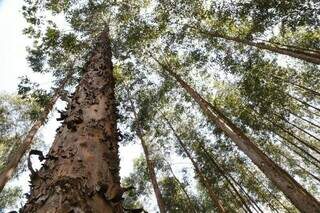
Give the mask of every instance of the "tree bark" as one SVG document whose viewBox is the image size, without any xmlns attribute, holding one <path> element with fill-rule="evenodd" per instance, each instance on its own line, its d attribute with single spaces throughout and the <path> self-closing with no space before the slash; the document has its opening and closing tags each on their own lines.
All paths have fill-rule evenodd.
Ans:
<svg viewBox="0 0 320 213">
<path fill-rule="evenodd" d="M 85 69 L 86 71 L 77 87 L 70 106 L 67 111 L 67 118 L 63 121 L 62 125 L 58 130 L 57 135 L 42 167 L 39 171 L 31 175 L 31 193 L 26 204 L 20 212 L 53 212 L 73 212 L 118 213 L 123 212 L 121 204 L 122 194 L 126 190 L 120 187 L 119 167 L 118 142 L 120 135 L 117 130 L 116 117 L 116 105 L 114 92 L 115 82 L 113 75 L 112 57 L 110 43 L 108 27 L 101 34 L 98 39 L 88 63 Z"/>
<path fill-rule="evenodd" d="M 251 46 L 261 49 L 268 50 L 272 52 L 290 56 L 305 61 L 316 64 L 320 64 L 320 55 L 317 53 L 308 52 L 304 52 L 298 49 L 297 47 L 297 50 L 281 47 L 279 45 L 267 43 L 265 42 L 255 42 L 247 40 L 242 39 L 237 37 L 233 37 L 221 34 L 217 32 L 212 32 L 200 30 L 199 32 L 204 35 L 211 36 L 216 38 L 220 38 L 231 41 Z"/>
<path fill-rule="evenodd" d="M 147 165 L 148 172 L 156 197 L 157 202 L 160 212 L 161 213 L 165 213 L 166 211 L 165 203 L 164 202 L 160 189 L 157 179 L 155 171 L 154 164 L 150 158 L 150 154 L 148 148 L 148 146 L 143 136 L 143 129 L 140 122 L 138 121 L 138 117 L 136 112 L 135 109 L 133 102 L 130 97 L 129 90 L 127 90 L 128 94 L 128 98 L 130 102 L 132 110 L 132 111 L 137 122 L 137 128 L 136 132 L 139 139 L 140 139 L 141 143 L 144 153 Z"/>
<path fill-rule="evenodd" d="M 41 116 L 32 126 L 22 141 L 17 150 L 13 150 L 9 155 L 8 160 L 4 169 L 1 171 L 0 176 L 0 194 L 6 184 L 11 178 L 15 172 L 18 165 L 24 155 L 30 148 L 33 142 L 34 138 L 41 126 L 43 126 L 48 116 L 59 97 L 61 92 L 62 91 L 72 75 L 72 71 L 71 70 L 63 80 L 58 88 L 55 92 L 50 101 L 43 111 Z"/>
<path fill-rule="evenodd" d="M 222 213 L 226 212 L 225 208 L 223 206 L 221 201 L 218 197 L 217 195 L 212 188 L 211 184 L 208 182 L 207 178 L 203 175 L 201 170 L 199 166 L 198 166 L 196 162 L 193 158 L 191 154 L 188 150 L 186 146 L 182 141 L 171 124 L 167 118 L 163 115 L 163 117 L 176 138 L 179 144 L 192 163 L 196 172 L 200 179 L 200 181 L 206 189 L 207 190 L 211 200 L 215 206 L 217 208 L 218 212 Z"/>
<path fill-rule="evenodd" d="M 251 160 L 286 196 L 301 212 L 312 213 L 318 212 L 320 208 L 320 203 L 293 178 L 284 170 L 274 162 L 252 142 L 250 138 L 243 133 L 241 129 L 234 125 L 230 119 L 223 115 L 223 114 L 219 109 L 212 105 L 204 99 L 192 88 L 188 84 L 182 80 L 180 76 L 175 73 L 168 67 L 157 60 L 160 66 L 179 82 L 179 83 L 187 92 L 199 105 L 204 114 L 228 136 L 232 139 L 239 149 L 243 151 Z"/>
<path fill-rule="evenodd" d="M 155 193 L 157 202 L 160 212 L 161 213 L 166 213 L 165 206 L 162 196 L 157 180 L 154 167 L 154 163 L 150 158 L 148 147 L 143 137 L 141 137 L 143 136 L 138 134 L 138 136 L 141 142 L 144 152 L 147 164 L 149 176 L 150 179 Z"/>
</svg>

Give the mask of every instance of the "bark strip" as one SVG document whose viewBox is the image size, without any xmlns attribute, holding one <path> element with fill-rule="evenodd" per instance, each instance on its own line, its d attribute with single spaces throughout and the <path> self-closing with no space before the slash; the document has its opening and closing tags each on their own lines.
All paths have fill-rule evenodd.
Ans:
<svg viewBox="0 0 320 213">
<path fill-rule="evenodd" d="M 55 92 L 50 101 L 46 106 L 46 107 L 43 112 L 40 119 L 35 122 L 30 129 L 25 137 L 22 141 L 17 150 L 11 150 L 13 151 L 9 154 L 8 161 L 6 164 L 5 168 L 1 171 L 0 176 L 0 194 L 6 184 L 12 177 L 15 172 L 18 165 L 22 158 L 25 154 L 30 148 L 33 142 L 34 138 L 41 126 L 43 126 L 48 116 L 59 97 L 61 92 L 71 77 L 73 72 L 71 70 L 70 72 L 61 83 L 59 87 Z"/>
<path fill-rule="evenodd" d="M 27 202 L 20 212 L 34 212 L 38 213 L 47 212 L 53 213 L 58 212 L 83 212 L 106 213 L 118 213 L 123 212 L 121 203 L 122 195 L 127 189 L 121 188 L 120 184 L 119 169 L 118 143 L 120 135 L 117 130 L 116 121 L 116 104 L 114 92 L 115 82 L 113 75 L 112 59 L 108 27 L 100 35 L 94 48 L 91 56 L 85 68 L 85 72 L 72 98 L 71 104 L 66 113 L 66 117 L 57 131 L 57 135 L 42 167 L 35 175 L 31 177 L 31 193 Z"/>
</svg>

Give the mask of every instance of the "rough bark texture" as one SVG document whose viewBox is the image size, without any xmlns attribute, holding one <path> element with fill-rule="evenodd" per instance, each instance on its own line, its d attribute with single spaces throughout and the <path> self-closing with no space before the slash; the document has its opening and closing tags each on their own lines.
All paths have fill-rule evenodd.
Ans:
<svg viewBox="0 0 320 213">
<path fill-rule="evenodd" d="M 252 161 L 286 196 L 301 212 L 310 213 L 318 213 L 320 208 L 320 203 L 284 170 L 274 162 L 252 142 L 250 138 L 243 133 L 241 129 L 234 125 L 231 120 L 222 114 L 219 110 L 204 99 L 192 88 L 185 82 L 179 76 L 166 66 L 162 65 L 163 68 L 173 77 L 174 77 L 187 92 L 198 104 L 207 117 L 215 124 L 229 137 L 233 140 L 240 150 L 242 150 Z"/>
<path fill-rule="evenodd" d="M 320 64 L 320 54 L 315 52 L 310 51 L 302 50 L 298 47 L 293 48 L 293 46 L 289 47 L 290 46 L 284 47 L 286 46 L 282 47 L 280 45 L 264 42 L 255 42 L 225 35 L 214 32 L 202 31 L 199 32 L 201 33 L 210 36 L 240 43 L 251 46 L 253 46 L 260 49 L 269 50 L 269 51 L 281 54 L 286 55 L 315 64 Z"/>
<path fill-rule="evenodd" d="M 203 175 L 201 170 L 194 159 L 193 158 L 191 154 L 188 150 L 186 146 L 182 141 L 171 124 L 166 117 L 163 116 L 167 123 L 167 124 L 174 134 L 179 144 L 182 148 L 192 163 L 196 172 L 200 179 L 200 181 L 203 185 L 207 191 L 209 195 L 211 200 L 216 208 L 217 208 L 218 212 L 222 213 L 226 212 L 225 208 L 223 207 L 222 202 L 214 191 L 206 177 Z"/>
<path fill-rule="evenodd" d="M 10 180 L 14 173 L 19 163 L 24 155 L 30 148 L 34 138 L 40 128 L 45 122 L 48 116 L 60 95 L 60 91 L 61 92 L 72 75 L 71 71 L 62 82 L 58 89 L 55 92 L 49 103 L 47 105 L 42 114 L 41 118 L 34 123 L 23 140 L 22 141 L 17 150 L 12 151 L 9 155 L 8 162 L 6 163 L 6 167 L 1 171 L 0 176 L 0 192 L 2 191 L 6 183 Z"/>
<path fill-rule="evenodd" d="M 67 116 L 63 122 L 61 127 L 57 129 L 57 134 L 54 142 L 47 156 L 46 161 L 40 171 L 31 177 L 31 193 L 27 202 L 20 212 L 63 212 L 92 212 L 97 213 L 102 212 L 107 213 L 122 212 L 121 201 L 122 195 L 124 190 L 120 187 L 119 166 L 118 145 L 119 135 L 116 125 L 116 106 L 114 92 L 115 81 L 113 75 L 113 70 L 111 58 L 111 51 L 108 30 L 104 30 L 100 36 L 85 69 L 86 71 L 73 96 L 72 101 L 66 112 Z"/>
</svg>

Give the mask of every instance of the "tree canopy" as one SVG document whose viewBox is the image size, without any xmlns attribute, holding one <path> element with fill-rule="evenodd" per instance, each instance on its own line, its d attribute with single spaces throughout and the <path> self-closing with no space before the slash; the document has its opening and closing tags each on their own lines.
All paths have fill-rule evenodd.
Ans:
<svg viewBox="0 0 320 213">
<path fill-rule="evenodd" d="M 130 1 L 86 0 L 82 1 L 66 0 L 26 0 L 21 12 L 29 24 L 23 31 L 34 42 L 28 49 L 27 61 L 34 72 L 52 74 L 53 90 L 49 91 L 43 90 L 35 83 L 30 82 L 27 77 L 22 78 L 17 91 L 18 97 L 3 96 L 0 100 L 0 153 L 0 170 L 5 164 L 6 153 L 14 148 L 21 141 L 29 126 L 39 120 L 44 124 L 58 97 L 68 105 L 65 111 L 70 113 L 73 109 L 74 98 L 92 66 L 99 59 L 91 59 L 100 44 L 101 32 L 108 31 L 110 37 L 115 88 L 117 123 L 121 146 L 141 146 L 144 154 L 137 153 L 132 173 L 127 177 L 121 177 L 122 185 L 136 187 L 125 195 L 122 204 L 124 210 L 145 208 L 155 213 L 159 207 L 161 212 L 295 212 L 308 210 L 303 201 L 310 201 L 310 213 L 320 205 L 320 120 L 320 38 L 319 1 L 230 1 L 140 0 Z M 0 194 L 8 201 L 0 206 L 11 205 L 18 191 L 14 190 Z M 283 188 L 297 187 L 297 197 Z M 87 96 L 86 102 L 94 103 L 95 98 Z M 61 120 L 68 116 L 60 108 Z M 309 196 L 298 201 L 299 193 Z M 57 23 L 57 18 L 63 17 L 64 23 Z M 286 180 L 286 186 L 282 186 L 279 180 Z"/>
</svg>

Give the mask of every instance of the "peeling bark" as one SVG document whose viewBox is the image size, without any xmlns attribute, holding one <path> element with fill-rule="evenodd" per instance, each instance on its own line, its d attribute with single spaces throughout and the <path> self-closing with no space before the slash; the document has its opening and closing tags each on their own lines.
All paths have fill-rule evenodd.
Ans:
<svg viewBox="0 0 320 213">
<path fill-rule="evenodd" d="M 19 146 L 17 150 L 13 150 L 9 155 L 8 162 L 6 163 L 6 167 L 1 171 L 0 176 L 0 192 L 2 191 L 6 183 L 10 180 L 14 173 L 19 163 L 24 155 L 30 148 L 33 142 L 33 140 L 35 136 L 40 128 L 45 122 L 48 116 L 60 95 L 60 93 L 64 88 L 67 83 L 70 79 L 72 75 L 71 71 L 61 83 L 59 87 L 55 92 L 50 101 L 47 105 L 42 114 L 41 118 L 34 123 L 23 140 Z"/>
<path fill-rule="evenodd" d="M 163 69 L 169 73 L 181 85 L 200 107 L 204 114 L 228 136 L 232 139 L 239 149 L 245 153 L 251 160 L 273 183 L 278 189 L 282 191 L 285 195 L 301 212 L 310 213 L 315 213 L 319 212 L 320 206 L 320 202 L 307 191 L 293 178 L 284 170 L 269 158 L 247 135 L 243 133 L 241 129 L 234 125 L 232 121 L 224 115 L 219 109 L 212 105 L 203 98 L 178 75 L 165 65 L 155 59 Z"/>
<path fill-rule="evenodd" d="M 20 212 L 76 212 L 115 213 L 123 212 L 121 203 L 122 195 L 126 190 L 120 187 L 118 145 L 118 133 L 116 125 L 116 105 L 114 92 L 115 82 L 113 75 L 113 68 L 111 58 L 111 49 L 108 28 L 101 33 L 87 65 L 82 79 L 77 87 L 67 112 L 67 116 L 58 130 L 55 140 L 46 158 L 48 158 L 36 177 L 31 178 L 31 193 L 27 202 Z"/>
</svg>

